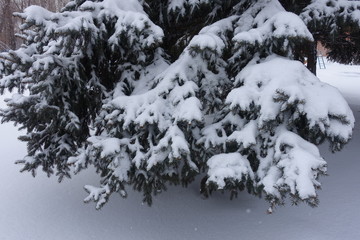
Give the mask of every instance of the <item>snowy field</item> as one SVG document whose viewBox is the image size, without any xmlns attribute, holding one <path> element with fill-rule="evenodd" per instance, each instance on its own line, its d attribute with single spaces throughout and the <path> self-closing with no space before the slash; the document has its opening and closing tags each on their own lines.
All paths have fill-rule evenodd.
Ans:
<svg viewBox="0 0 360 240">
<path fill-rule="evenodd" d="M 12 163 L 26 154 L 26 146 L 17 140 L 18 130 L 11 124 L 0 125 L 0 240 L 63 240 L 102 239 L 109 240 L 116 239 L 129 240 L 133 239 L 162 240 L 199 239 L 246 240 L 268 239 L 287 240 L 353 240 L 360 239 L 360 174 L 360 66 L 349 66 L 327 63 L 327 69 L 319 69 L 318 74 L 321 79 L 339 88 L 351 106 L 357 120 L 352 141 L 340 152 L 333 154 L 329 152 L 326 145 L 321 146 L 321 151 L 328 164 L 328 176 L 321 179 L 323 188 L 319 193 L 321 202 L 317 209 L 305 205 L 280 207 L 271 215 L 266 215 L 267 203 L 246 193 L 240 194 L 237 199 L 230 201 L 228 195 L 216 194 L 204 201 L 199 194 L 199 184 L 195 183 L 186 189 L 179 187 L 169 187 L 168 191 L 155 198 L 152 208 L 141 204 L 141 196 L 137 193 L 130 192 L 127 201 L 118 196 L 113 195 L 108 204 L 100 211 L 95 210 L 94 204 L 84 204 L 82 201 L 86 194 L 82 187 L 86 184 L 98 185 L 98 177 L 91 171 L 84 172 L 58 185 L 55 177 L 48 179 L 41 171 L 35 179 L 28 173 L 19 173 L 19 166 Z"/>
</svg>

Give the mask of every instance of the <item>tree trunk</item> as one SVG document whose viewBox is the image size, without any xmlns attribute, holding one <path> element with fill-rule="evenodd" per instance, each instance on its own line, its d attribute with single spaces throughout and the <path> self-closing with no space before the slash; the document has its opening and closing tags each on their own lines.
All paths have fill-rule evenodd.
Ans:
<svg viewBox="0 0 360 240">
<path fill-rule="evenodd" d="M 313 42 L 309 43 L 309 45 L 307 49 L 307 67 L 315 76 L 316 74 L 317 56 L 317 42 L 316 40 Z"/>
<path fill-rule="evenodd" d="M 9 1 L 5 1 L 5 3 L 3 7 L 3 16 L 6 21 L 5 28 L 5 42 L 11 49 L 15 49 L 16 47 L 14 24 L 14 18 L 12 15 L 13 9 L 11 6 L 11 2 Z"/>
</svg>

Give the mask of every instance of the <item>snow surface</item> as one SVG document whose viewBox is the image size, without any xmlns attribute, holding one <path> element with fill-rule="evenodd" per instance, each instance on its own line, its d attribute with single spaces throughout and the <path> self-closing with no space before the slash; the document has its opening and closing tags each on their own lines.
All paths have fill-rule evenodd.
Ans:
<svg viewBox="0 0 360 240">
<path fill-rule="evenodd" d="M 358 171 L 360 167 L 359 155 L 360 137 L 360 66 L 348 66 L 332 63 L 326 63 L 327 69 L 318 69 L 318 75 L 322 80 L 339 88 L 351 105 L 356 120 L 353 139 L 341 152 L 334 154 L 330 153 L 326 145 L 320 147 L 321 154 L 328 163 L 328 176 L 321 179 L 323 190 L 319 191 L 320 204 L 318 208 L 311 208 L 305 205 L 293 206 L 289 203 L 283 208 L 279 208 L 271 215 L 265 214 L 268 207 L 266 202 L 253 197 L 246 193 L 240 194 L 237 199 L 230 201 L 229 196 L 216 193 L 209 199 L 203 200 L 199 193 L 199 181 L 185 189 L 180 187 L 169 187 L 168 191 L 155 197 L 152 208 L 140 203 L 142 198 L 138 193 L 129 191 L 128 199 L 124 200 L 120 197 L 113 196 L 101 211 L 96 211 L 93 204 L 86 205 L 81 202 L 87 194 L 82 189 L 85 184 L 98 184 L 98 177 L 90 170 L 74 176 L 72 180 L 66 180 L 59 185 L 56 178 L 48 178 L 40 172 L 36 178 L 27 173 L 19 173 L 20 166 L 14 165 L 14 161 L 22 158 L 26 153 L 26 146 L 16 139 L 19 133 L 15 127 L 10 124 L 0 124 L 0 150 L 1 154 L 0 167 L 0 240 L 25 240 L 102 239 L 140 239 L 198 239 L 227 239 L 246 239 L 263 240 L 282 239 L 351 240 L 360 239 L 360 193 L 358 189 L 360 182 Z"/>
</svg>

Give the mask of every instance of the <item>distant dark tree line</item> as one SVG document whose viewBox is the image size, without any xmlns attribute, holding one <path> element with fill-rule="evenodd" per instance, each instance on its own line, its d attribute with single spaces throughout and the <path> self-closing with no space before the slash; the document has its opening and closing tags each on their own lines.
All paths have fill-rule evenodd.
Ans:
<svg viewBox="0 0 360 240">
<path fill-rule="evenodd" d="M 8 49 L 14 49 L 18 47 L 21 43 L 21 39 L 16 38 L 15 34 L 18 32 L 18 28 L 21 20 L 13 16 L 13 12 L 21 12 L 27 7 L 31 5 L 39 5 L 51 11 L 59 11 L 69 0 L 0 0 L 0 51 Z"/>
</svg>

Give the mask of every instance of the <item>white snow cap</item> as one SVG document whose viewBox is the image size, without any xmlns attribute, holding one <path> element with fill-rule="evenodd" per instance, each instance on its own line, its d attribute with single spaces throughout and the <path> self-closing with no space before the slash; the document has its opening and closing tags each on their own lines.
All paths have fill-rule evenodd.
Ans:
<svg viewBox="0 0 360 240">
<path fill-rule="evenodd" d="M 302 20 L 300 19 L 298 15 L 288 12 L 283 11 L 276 14 L 262 24 L 258 28 L 254 28 L 248 31 L 241 32 L 234 36 L 233 41 L 240 43 L 247 43 L 252 45 L 257 44 L 262 44 L 270 39 L 277 38 L 302 38 L 313 42 L 313 37 Z"/>
<path fill-rule="evenodd" d="M 241 181 L 244 179 L 249 179 L 254 180 L 254 174 L 247 159 L 239 153 L 228 153 L 226 154 L 219 154 L 212 157 L 208 160 L 207 164 L 209 168 L 208 173 L 208 178 L 207 183 L 212 182 L 216 183 L 219 189 L 223 189 L 226 185 L 225 180 L 230 179 Z"/>
<path fill-rule="evenodd" d="M 231 109 L 238 107 L 243 110 L 249 110 L 252 103 L 261 107 L 259 121 L 259 126 L 276 119 L 282 111 L 286 110 L 291 105 L 296 105 L 297 113 L 305 115 L 310 124 L 310 128 L 317 126 L 324 132 L 330 135 L 336 135 L 345 140 L 350 139 L 355 120 L 351 110 L 346 101 L 337 89 L 328 84 L 322 82 L 315 76 L 300 62 L 273 55 L 258 64 L 251 63 L 240 72 L 236 78 L 236 83 L 243 83 L 242 87 L 234 89 L 230 92 L 226 100 Z M 279 101 L 283 97 L 287 99 L 284 101 Z"/>
</svg>

